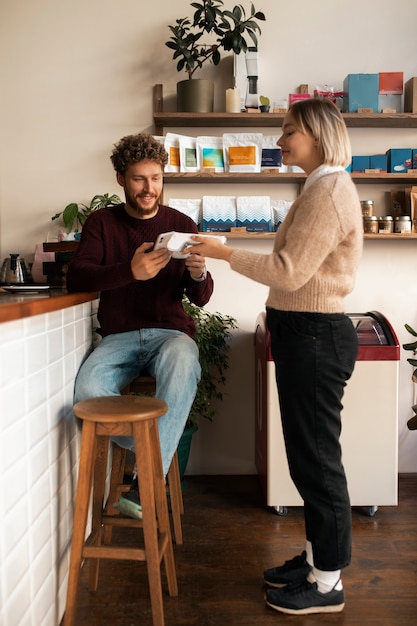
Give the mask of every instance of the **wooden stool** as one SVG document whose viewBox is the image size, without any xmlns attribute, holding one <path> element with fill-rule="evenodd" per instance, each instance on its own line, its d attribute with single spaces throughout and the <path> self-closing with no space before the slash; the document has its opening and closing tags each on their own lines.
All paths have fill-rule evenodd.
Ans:
<svg viewBox="0 0 417 626">
<path fill-rule="evenodd" d="M 174 535 L 176 544 L 183 544 L 181 515 L 184 515 L 184 508 L 177 451 L 175 452 L 170 465 L 167 476 L 169 498 L 170 498 Z M 112 470 L 110 482 L 110 490 L 106 512 L 113 515 L 117 515 L 118 511 L 112 506 L 118 499 L 121 492 L 129 490 L 129 486 L 123 483 L 123 479 L 126 467 L 126 450 L 113 443 L 113 453 Z M 136 378 L 121 391 L 122 395 L 131 394 L 155 393 L 156 385 L 156 379 L 147 373 Z M 111 527 L 107 527 L 105 534 L 105 542 L 109 543 L 111 539 Z"/>
<path fill-rule="evenodd" d="M 74 523 L 68 581 L 67 599 L 64 626 L 75 626 L 76 604 L 81 564 L 84 558 L 90 558 L 90 588 L 96 590 L 98 582 L 99 558 L 145 561 L 147 566 L 153 622 L 153 626 L 164 626 L 164 619 L 161 578 L 161 559 L 165 565 L 169 594 L 176 597 L 178 592 L 165 486 L 157 424 L 157 418 L 167 412 L 166 402 L 150 397 L 125 395 L 95 398 L 79 402 L 74 407 L 74 414 L 83 421 L 78 481 L 74 515 Z M 109 436 L 133 436 L 134 441 L 143 519 L 139 520 L 103 514 L 103 504 L 107 463 Z M 102 524 L 123 527 L 143 527 L 144 548 L 102 545 Z M 94 477 L 92 530 L 87 540 L 85 538 L 90 497 L 93 484 L 93 469 Z"/>
</svg>

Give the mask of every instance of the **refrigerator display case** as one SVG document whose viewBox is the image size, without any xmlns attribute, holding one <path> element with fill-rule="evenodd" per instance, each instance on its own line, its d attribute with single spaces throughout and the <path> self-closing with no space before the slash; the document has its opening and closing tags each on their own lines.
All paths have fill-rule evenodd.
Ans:
<svg viewBox="0 0 417 626">
<path fill-rule="evenodd" d="M 356 328 L 359 344 L 359 349 L 354 371 L 346 387 L 343 399 L 342 428 L 341 440 L 344 463 L 352 506 L 365 508 L 373 516 L 380 505 L 398 505 L 398 394 L 400 349 L 398 340 L 392 326 L 382 314 L 376 311 L 371 312 L 348 315 Z M 257 317 L 255 332 L 255 461 L 267 506 L 271 506 L 281 515 L 286 515 L 289 506 L 302 506 L 302 501 L 289 475 L 281 424 L 278 395 L 275 377 L 275 368 L 270 349 L 270 341 L 265 312 Z"/>
</svg>

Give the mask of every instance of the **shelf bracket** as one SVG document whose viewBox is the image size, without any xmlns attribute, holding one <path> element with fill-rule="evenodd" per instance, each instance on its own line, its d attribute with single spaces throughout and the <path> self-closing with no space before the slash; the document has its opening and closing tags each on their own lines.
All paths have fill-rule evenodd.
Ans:
<svg viewBox="0 0 417 626">
<path fill-rule="evenodd" d="M 153 90 L 153 109 L 154 113 L 159 113 L 163 112 L 163 84 L 155 84 Z M 163 126 L 155 124 L 155 135 L 163 135 Z"/>
</svg>

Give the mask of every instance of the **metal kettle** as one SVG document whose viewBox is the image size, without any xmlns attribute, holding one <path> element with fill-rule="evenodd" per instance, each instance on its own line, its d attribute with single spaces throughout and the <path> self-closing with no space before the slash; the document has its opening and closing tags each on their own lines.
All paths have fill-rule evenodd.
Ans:
<svg viewBox="0 0 417 626">
<path fill-rule="evenodd" d="M 0 273 L 0 283 L 2 284 L 15 285 L 31 283 L 32 279 L 30 272 L 27 268 L 24 259 L 19 257 L 19 253 L 11 253 L 9 258 L 5 258 L 2 265 Z"/>
</svg>

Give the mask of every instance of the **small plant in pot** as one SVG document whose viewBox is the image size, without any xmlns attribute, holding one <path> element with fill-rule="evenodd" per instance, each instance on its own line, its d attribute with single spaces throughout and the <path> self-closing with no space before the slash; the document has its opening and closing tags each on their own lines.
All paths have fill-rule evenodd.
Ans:
<svg viewBox="0 0 417 626">
<path fill-rule="evenodd" d="M 62 217 L 64 224 L 67 229 L 68 233 L 67 239 L 72 239 L 79 240 L 82 228 L 88 216 L 93 212 L 99 209 L 120 204 L 122 201 L 117 194 L 110 195 L 106 193 L 107 194 L 95 194 L 88 205 L 81 203 L 77 203 L 73 202 L 67 205 L 64 210 L 54 215 L 51 219 L 54 220 L 58 219 Z"/>
<path fill-rule="evenodd" d="M 268 113 L 270 110 L 270 99 L 267 97 L 262 95 L 259 97 L 260 105 L 260 111 L 266 113 Z"/>
<path fill-rule="evenodd" d="M 246 17 L 246 12 L 242 5 L 235 5 L 231 11 L 224 8 L 224 2 L 220 0 L 203 0 L 199 2 L 192 2 L 191 6 L 196 10 L 192 18 L 187 17 L 176 20 L 176 24 L 167 26 L 171 32 L 171 38 L 164 44 L 173 51 L 173 60 L 177 61 L 177 72 L 184 70 L 188 75 L 188 79 L 193 79 L 195 72 L 203 67 L 205 63 L 210 62 L 217 66 L 221 59 L 221 51 L 232 52 L 236 54 L 245 53 L 248 48 L 247 36 L 250 41 L 250 45 L 257 46 L 257 33 L 261 33 L 258 21 L 265 21 L 265 16 L 263 12 L 257 11 L 251 2 L 250 17 Z M 180 81 L 177 86 L 178 111 L 198 111 L 209 112 L 213 110 L 213 97 L 214 89 L 212 81 L 199 81 L 210 97 L 210 101 L 206 104 L 201 100 L 196 103 L 197 83 L 191 84 L 195 81 Z M 186 94 L 188 89 L 192 90 L 192 100 L 188 101 Z M 201 38 L 208 36 L 213 41 L 205 41 Z M 211 83 L 210 87 L 205 86 L 207 82 Z"/>
</svg>

